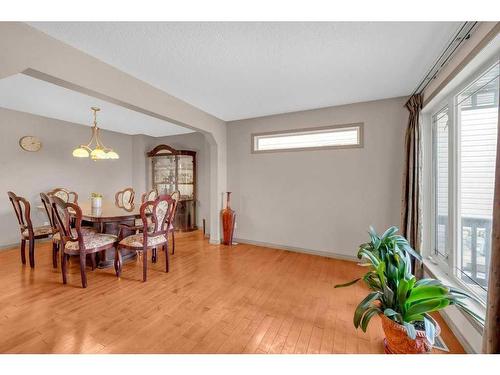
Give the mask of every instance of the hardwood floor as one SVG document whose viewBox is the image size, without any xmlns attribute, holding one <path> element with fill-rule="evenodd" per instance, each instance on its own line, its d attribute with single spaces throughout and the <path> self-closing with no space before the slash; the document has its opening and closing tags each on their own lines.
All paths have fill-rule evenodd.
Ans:
<svg viewBox="0 0 500 375">
<path fill-rule="evenodd" d="M 199 232 L 176 235 L 176 253 L 171 258 L 171 273 L 164 273 L 164 254 L 160 251 L 158 263 L 148 265 L 148 282 L 142 283 L 142 263 L 133 262 L 124 265 L 121 279 L 117 279 L 112 269 L 88 271 L 88 289 L 81 288 L 78 262 L 72 260 L 69 266 L 68 285 L 62 284 L 60 271 L 52 268 L 50 243 L 37 243 L 35 271 L 21 264 L 18 249 L 0 251 L 0 352 L 5 353 L 383 353 L 383 334 L 378 316 L 372 321 L 366 334 L 353 328 L 352 319 L 354 309 L 366 292 L 362 285 L 343 289 L 333 289 L 333 284 L 348 281 L 364 271 L 356 263 L 242 244 L 232 247 L 210 245 Z M 462 348 L 439 317 L 445 343 L 454 353 L 463 353 Z"/>
</svg>

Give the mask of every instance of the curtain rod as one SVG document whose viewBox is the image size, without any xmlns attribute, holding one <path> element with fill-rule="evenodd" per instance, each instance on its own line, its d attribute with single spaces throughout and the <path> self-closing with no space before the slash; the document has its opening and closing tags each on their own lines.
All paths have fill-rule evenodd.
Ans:
<svg viewBox="0 0 500 375">
<path fill-rule="evenodd" d="M 467 21 L 469 22 L 463 22 L 449 42 L 446 47 L 434 63 L 425 76 L 419 83 L 411 95 L 411 96 L 422 93 L 432 80 L 436 78 L 437 75 L 448 62 L 456 51 L 470 36 L 476 26 L 477 26 L 478 22 Z"/>
</svg>

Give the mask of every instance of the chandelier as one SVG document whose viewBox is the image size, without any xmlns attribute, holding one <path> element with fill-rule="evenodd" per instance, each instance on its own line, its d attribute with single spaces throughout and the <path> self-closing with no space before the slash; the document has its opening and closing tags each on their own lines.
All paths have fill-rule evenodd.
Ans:
<svg viewBox="0 0 500 375">
<path fill-rule="evenodd" d="M 90 157 L 94 160 L 115 159 L 119 159 L 119 155 L 111 149 L 106 147 L 102 142 L 99 137 L 99 132 L 100 130 L 97 126 L 97 113 L 101 109 L 96 107 L 90 107 L 93 112 L 94 120 L 92 128 L 92 135 L 89 142 L 85 145 L 81 145 L 73 150 L 72 156 L 82 158 Z M 94 141 L 95 143 L 95 147 L 93 150 L 91 146 Z"/>
</svg>

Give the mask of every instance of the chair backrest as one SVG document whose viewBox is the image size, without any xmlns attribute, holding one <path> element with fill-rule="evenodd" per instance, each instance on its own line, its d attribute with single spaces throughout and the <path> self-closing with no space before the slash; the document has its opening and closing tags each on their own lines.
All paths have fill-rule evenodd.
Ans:
<svg viewBox="0 0 500 375">
<path fill-rule="evenodd" d="M 7 193 L 12 204 L 19 224 L 21 233 L 23 233 L 27 228 L 31 235 L 33 235 L 33 228 L 30 216 L 30 203 L 24 198 L 18 195 L 10 191 Z"/>
<path fill-rule="evenodd" d="M 175 217 L 178 205 L 180 198 L 180 192 L 179 190 L 172 192 L 171 196 L 174 201 L 174 206 L 173 210 L 171 223 L 173 228 Z"/>
<path fill-rule="evenodd" d="M 64 188 L 56 188 L 46 193 L 49 196 L 56 196 L 64 201 L 64 202 L 78 204 L 78 195 L 76 192 L 70 191 Z"/>
<path fill-rule="evenodd" d="M 148 222 L 147 217 L 149 216 L 153 225 L 151 231 L 145 230 L 143 232 L 145 243 L 147 243 L 147 236 L 152 237 L 164 234 L 166 234 L 172 218 L 175 202 L 170 195 L 159 195 L 154 201 L 147 201 L 142 204 L 140 209 L 140 213 L 144 228 L 148 228 Z"/>
<path fill-rule="evenodd" d="M 49 222 L 54 232 L 57 231 L 57 227 L 54 218 L 54 211 L 52 206 L 50 200 L 49 196 L 45 193 L 41 192 L 43 193 L 40 193 L 41 200 L 45 209 L 47 215 L 49 220 Z"/>
<path fill-rule="evenodd" d="M 84 249 L 83 237 L 81 233 L 82 212 L 80 207 L 77 204 L 65 202 L 60 198 L 56 196 L 49 196 L 49 198 L 53 213 L 54 221 L 60 234 L 63 245 L 68 241 L 79 242 L 79 248 L 80 250 Z M 74 225 L 75 223 L 74 232 L 71 229 L 71 214 L 72 212 L 75 218 Z M 74 236 L 76 231 L 76 237 Z"/>
<path fill-rule="evenodd" d="M 158 192 L 156 189 L 152 189 L 142 194 L 141 199 L 141 203 L 143 203 L 147 201 L 154 201 L 158 196 Z"/>
<path fill-rule="evenodd" d="M 129 206 L 129 205 L 133 203 L 135 195 L 135 190 L 134 192 L 133 188 L 129 187 L 130 188 L 125 188 L 124 190 L 118 191 L 115 195 L 115 204 L 119 207 Z"/>
</svg>

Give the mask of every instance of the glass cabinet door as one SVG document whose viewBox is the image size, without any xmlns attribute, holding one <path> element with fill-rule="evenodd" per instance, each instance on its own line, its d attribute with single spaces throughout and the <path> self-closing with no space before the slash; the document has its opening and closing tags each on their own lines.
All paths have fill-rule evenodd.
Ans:
<svg viewBox="0 0 500 375">
<path fill-rule="evenodd" d="M 189 231 L 196 230 L 196 190 L 195 186 L 196 182 L 196 152 L 188 150 L 177 150 L 167 145 L 158 145 L 146 155 L 152 159 L 152 187 L 156 189 L 159 194 L 171 194 L 178 190 L 180 192 L 180 196 L 174 221 L 176 230 L 185 231 Z"/>
<path fill-rule="evenodd" d="M 154 187 L 158 190 L 159 194 L 169 194 L 173 193 L 176 189 L 176 157 L 173 155 L 162 156 L 156 157 L 152 159 L 153 167 L 153 179 Z"/>
<path fill-rule="evenodd" d="M 190 155 L 178 155 L 178 188 L 183 199 L 194 199 L 194 168 L 193 157 Z"/>
</svg>

